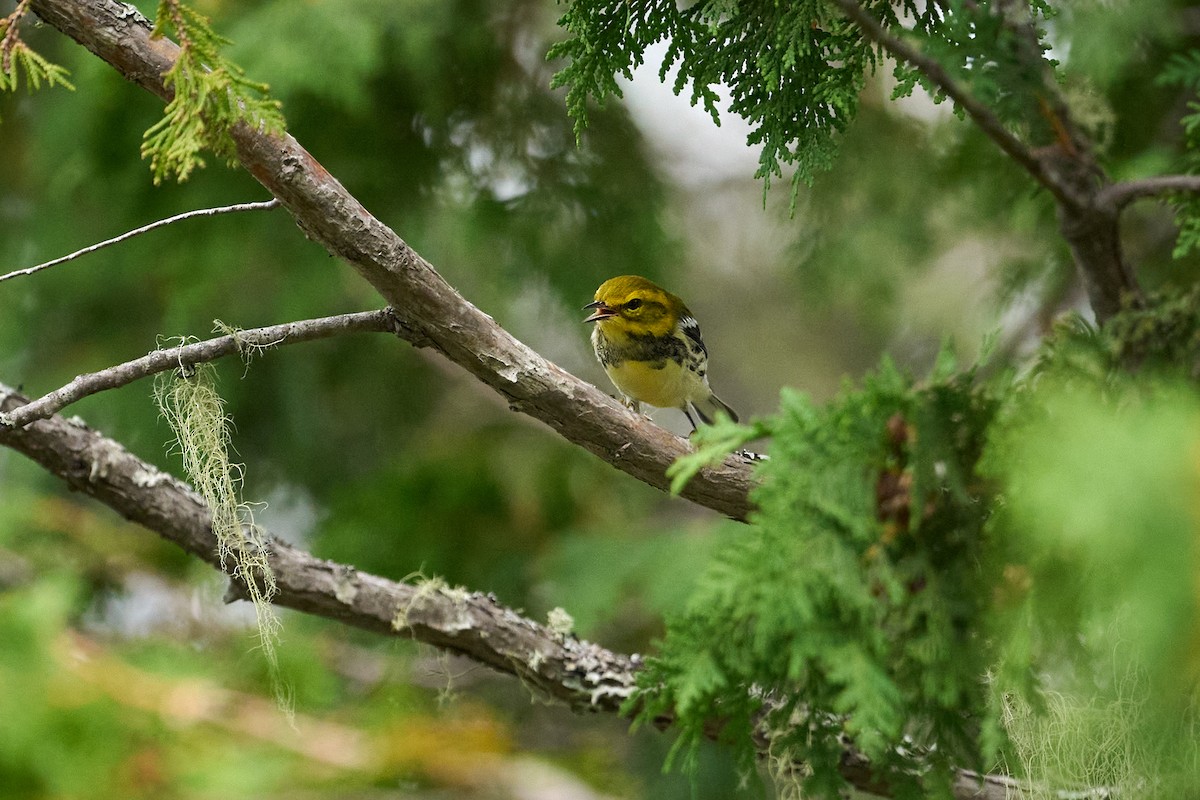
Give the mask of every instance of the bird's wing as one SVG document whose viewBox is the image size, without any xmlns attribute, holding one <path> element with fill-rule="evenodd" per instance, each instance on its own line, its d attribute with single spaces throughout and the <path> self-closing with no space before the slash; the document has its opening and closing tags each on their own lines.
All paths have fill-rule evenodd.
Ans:
<svg viewBox="0 0 1200 800">
<path fill-rule="evenodd" d="M 707 355 L 707 350 L 703 341 L 699 325 L 696 319 L 689 314 L 681 317 L 679 325 L 681 330 L 688 338 L 692 342 L 699 347 L 699 350 L 705 355 Z"/>
</svg>

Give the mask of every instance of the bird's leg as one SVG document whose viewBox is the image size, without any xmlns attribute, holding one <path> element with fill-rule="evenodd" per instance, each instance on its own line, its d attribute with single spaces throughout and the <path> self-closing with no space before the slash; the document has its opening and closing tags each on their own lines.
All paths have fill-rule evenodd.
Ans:
<svg viewBox="0 0 1200 800">
<path fill-rule="evenodd" d="M 698 427 L 690 412 L 688 410 L 686 406 L 681 409 L 687 418 L 689 422 L 692 426 L 692 434 L 696 433 Z"/>
<path fill-rule="evenodd" d="M 647 420 L 653 421 L 649 415 L 641 411 L 641 402 L 624 395 L 621 395 L 620 399 L 623 405 L 638 414 L 642 417 Z"/>
</svg>

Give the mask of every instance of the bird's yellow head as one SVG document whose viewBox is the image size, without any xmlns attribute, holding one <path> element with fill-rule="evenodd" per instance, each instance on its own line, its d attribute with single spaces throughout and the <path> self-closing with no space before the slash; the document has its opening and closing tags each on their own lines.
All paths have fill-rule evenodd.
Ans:
<svg viewBox="0 0 1200 800">
<path fill-rule="evenodd" d="M 594 322 L 602 326 L 607 334 L 622 334 L 626 336 L 664 336 L 671 333 L 681 317 L 690 314 L 681 299 L 641 276 L 621 276 L 606 280 L 595 293 L 595 301 L 583 308 L 595 310 L 584 322 Z"/>
</svg>

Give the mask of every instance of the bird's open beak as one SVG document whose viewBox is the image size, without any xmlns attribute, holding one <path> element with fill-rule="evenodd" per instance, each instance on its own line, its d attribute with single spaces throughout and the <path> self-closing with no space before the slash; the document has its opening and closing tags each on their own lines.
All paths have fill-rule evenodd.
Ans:
<svg viewBox="0 0 1200 800">
<path fill-rule="evenodd" d="M 617 315 L 616 311 L 608 307 L 601 301 L 595 301 L 583 307 L 584 310 L 595 309 L 594 313 L 582 321 L 585 323 L 595 322 L 613 317 Z"/>
</svg>

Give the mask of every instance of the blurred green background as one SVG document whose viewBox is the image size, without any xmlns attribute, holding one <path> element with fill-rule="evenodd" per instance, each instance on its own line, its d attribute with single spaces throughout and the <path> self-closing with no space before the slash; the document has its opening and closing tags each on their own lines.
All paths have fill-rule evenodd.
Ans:
<svg viewBox="0 0 1200 800">
<path fill-rule="evenodd" d="M 714 388 L 745 416 L 771 412 L 784 385 L 825 399 L 887 354 L 921 374 L 947 339 L 966 360 L 995 332 L 1001 361 L 1019 363 L 1057 312 L 1084 304 L 1049 201 L 974 130 L 920 96 L 892 104 L 887 74 L 872 81 L 836 168 L 799 194 L 794 217 L 786 185 L 764 196 L 738 119 L 719 127 L 658 83 L 653 55 L 618 102 L 596 111 L 578 147 L 545 56 L 560 8 L 544 0 L 330 0 L 195 3 L 233 43 L 228 54 L 283 102 L 290 132 L 370 209 L 433 263 L 466 297 L 543 355 L 608 389 L 579 319 L 597 284 L 616 274 L 643 273 L 684 297 L 704 326 Z M 77 497 L 13 453 L 0 452 L 0 780 L 9 798 L 527 797 L 544 782 L 556 797 L 717 798 L 737 792 L 741 777 L 716 747 L 695 781 L 660 771 L 671 737 L 544 705 L 516 681 L 425 649 L 285 611 L 281 661 L 296 698 L 297 731 L 274 708 L 246 608 L 221 604 L 221 577 L 152 535 Z M 451 363 L 388 337 L 362 335 L 292 347 L 219 367 L 239 458 L 246 465 L 245 500 L 267 504 L 256 516 L 270 531 L 325 556 L 398 580 L 419 572 L 487 592 L 539 619 L 557 606 L 573 614 L 579 634 L 619 651 L 646 651 L 720 537 L 738 534 L 735 525 L 643 486 L 521 416 Z M 75 376 L 144 354 L 172 336 L 209 336 L 215 320 L 245 328 L 384 305 L 369 286 L 301 234 L 282 210 L 184 222 L 34 276 L 0 284 L 0 379 L 39 396 Z M 267 198 L 249 175 L 213 162 L 185 184 L 154 187 L 137 148 L 162 105 L 53 29 L 26 27 L 31 46 L 70 69 L 76 89 L 0 96 L 0 272 L 32 265 L 183 210 Z M 1152 83 L 1168 52 L 1200 32 L 1180 2 L 1081 4 L 1062 19 L 1058 39 L 1071 93 L 1104 148 L 1103 161 L 1116 178 L 1169 170 L 1181 159 L 1182 94 Z M 70 410 L 146 459 L 181 474 L 145 382 L 87 399 Z M 1195 280 L 1196 262 L 1171 262 L 1171 214 L 1148 204 L 1127 214 L 1128 251 L 1148 288 Z M 669 409 L 655 419 L 681 433 L 687 422 Z"/>
</svg>

